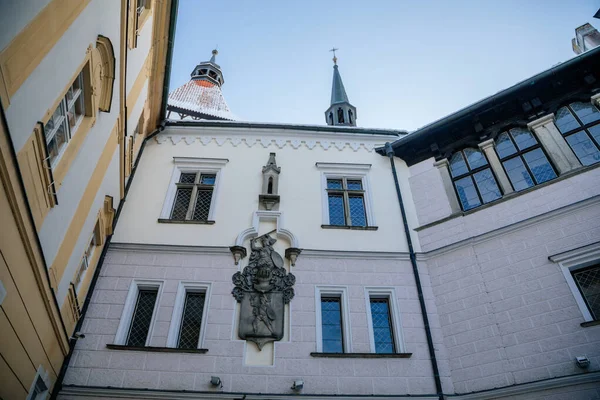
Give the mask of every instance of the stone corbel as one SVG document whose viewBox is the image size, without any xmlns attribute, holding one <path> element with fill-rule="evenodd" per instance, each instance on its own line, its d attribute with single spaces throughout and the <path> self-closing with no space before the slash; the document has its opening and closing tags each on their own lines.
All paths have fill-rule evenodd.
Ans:
<svg viewBox="0 0 600 400">
<path fill-rule="evenodd" d="M 295 266 L 298 257 L 302 251 L 303 250 L 298 248 L 292 247 L 285 249 L 285 256 L 290 262 L 292 266 Z"/>
<path fill-rule="evenodd" d="M 600 107 L 600 93 L 597 94 L 591 97 L 591 103 L 597 107 Z"/>
<path fill-rule="evenodd" d="M 240 260 L 246 257 L 247 253 L 246 248 L 242 246 L 234 245 L 236 246 L 232 246 L 229 248 L 232 254 L 233 254 L 235 265 L 238 265 Z"/>
</svg>

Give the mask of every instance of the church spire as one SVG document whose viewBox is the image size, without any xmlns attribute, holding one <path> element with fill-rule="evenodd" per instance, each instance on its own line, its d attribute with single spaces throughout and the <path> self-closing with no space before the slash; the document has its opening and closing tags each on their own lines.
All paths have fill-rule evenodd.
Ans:
<svg viewBox="0 0 600 400">
<path fill-rule="evenodd" d="M 326 121 L 328 125 L 335 125 L 356 126 L 356 108 L 352 105 L 350 103 L 344 87 L 337 63 L 337 58 L 334 52 L 338 50 L 336 47 L 330 50 L 334 54 L 333 58 L 334 66 L 331 99 L 330 106 L 325 113 Z"/>
</svg>

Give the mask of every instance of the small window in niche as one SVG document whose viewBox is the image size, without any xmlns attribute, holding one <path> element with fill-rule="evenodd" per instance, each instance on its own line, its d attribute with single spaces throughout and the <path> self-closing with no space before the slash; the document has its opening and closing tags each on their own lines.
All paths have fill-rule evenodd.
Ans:
<svg viewBox="0 0 600 400">
<path fill-rule="evenodd" d="M 268 184 L 267 192 L 268 194 L 272 194 L 273 192 L 273 177 L 269 177 Z"/>
</svg>

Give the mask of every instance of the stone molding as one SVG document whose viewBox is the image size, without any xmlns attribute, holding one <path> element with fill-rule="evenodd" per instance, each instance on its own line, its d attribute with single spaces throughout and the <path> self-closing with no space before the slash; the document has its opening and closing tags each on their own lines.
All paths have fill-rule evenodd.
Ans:
<svg viewBox="0 0 600 400">
<path fill-rule="evenodd" d="M 284 228 L 283 219 L 283 211 L 276 211 L 258 210 L 253 213 L 252 222 L 252 227 L 243 230 L 237 237 L 235 243 L 236 246 L 243 246 L 245 241 L 245 240 L 259 236 L 258 235 L 258 230 L 260 221 L 275 221 L 276 225 L 276 233 L 277 237 L 285 237 L 290 243 L 291 247 L 300 248 L 298 239 L 292 232 Z"/>
<path fill-rule="evenodd" d="M 175 245 L 152 244 L 138 243 L 125 243 L 111 242 L 110 245 L 109 250 L 140 252 L 180 253 L 204 254 L 217 255 L 230 255 L 230 251 L 228 246 L 197 246 Z"/>
</svg>

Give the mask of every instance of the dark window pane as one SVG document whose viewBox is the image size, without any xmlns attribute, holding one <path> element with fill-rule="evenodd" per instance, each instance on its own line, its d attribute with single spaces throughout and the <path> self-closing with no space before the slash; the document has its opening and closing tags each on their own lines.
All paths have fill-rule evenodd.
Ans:
<svg viewBox="0 0 600 400">
<path fill-rule="evenodd" d="M 525 128 L 515 128 L 510 130 L 510 132 L 515 141 L 515 142 L 520 150 L 524 150 L 537 144 L 537 141 L 529 130 Z"/>
<path fill-rule="evenodd" d="M 206 185 L 215 185 L 216 175 L 206 175 L 202 174 L 200 183 Z"/>
<path fill-rule="evenodd" d="M 210 189 L 198 189 L 197 194 L 197 199 L 194 208 L 192 219 L 198 221 L 207 221 L 208 219 L 213 191 Z"/>
<path fill-rule="evenodd" d="M 589 128 L 588 129 L 589 132 L 596 141 L 598 143 L 600 143 L 600 124 L 599 124 Z"/>
<path fill-rule="evenodd" d="M 580 161 L 584 165 L 590 165 L 600 161 L 600 152 L 596 146 L 584 130 L 575 133 L 570 135 L 565 138 Z"/>
<path fill-rule="evenodd" d="M 395 352 L 394 340 L 393 340 L 391 316 L 389 304 L 389 299 L 385 298 L 371 298 L 370 302 L 373 332 L 376 353 L 391 353 Z"/>
<path fill-rule="evenodd" d="M 158 290 L 154 289 L 149 290 L 140 290 L 138 296 L 136 305 L 132 319 L 131 325 L 126 344 L 128 346 L 145 346 L 151 321 Z"/>
<path fill-rule="evenodd" d="M 187 292 L 186 296 L 180 331 L 179 338 L 178 348 L 193 349 L 197 348 L 198 344 L 202 320 L 205 297 L 205 293 Z"/>
<path fill-rule="evenodd" d="M 538 148 L 532 151 L 522 154 L 537 183 L 542 183 L 555 178 L 556 174 L 551 166 L 542 150 Z"/>
<path fill-rule="evenodd" d="M 329 208 L 329 221 L 330 225 L 346 225 L 345 218 L 345 213 L 344 208 L 343 195 L 333 194 L 329 194 L 328 198 Z"/>
<path fill-rule="evenodd" d="M 482 152 L 478 149 L 470 148 L 464 149 L 464 152 L 471 170 L 487 165 L 487 161 L 485 157 Z"/>
<path fill-rule="evenodd" d="M 192 188 L 178 188 L 176 194 L 172 212 L 171 215 L 171 219 L 176 220 L 184 220 L 186 216 L 188 209 L 191 197 L 192 192 Z"/>
<path fill-rule="evenodd" d="M 196 173 L 181 173 L 180 180 L 179 182 L 182 183 L 195 183 Z"/>
<path fill-rule="evenodd" d="M 366 219 L 364 203 L 363 196 L 349 196 L 349 206 L 352 226 L 366 226 Z"/>
<path fill-rule="evenodd" d="M 572 274 L 575 281 L 582 295 L 585 300 L 594 320 L 600 320 L 600 266 L 597 265 L 590 268 L 583 269 L 574 271 Z"/>
<path fill-rule="evenodd" d="M 570 105 L 573 110 L 579 118 L 584 124 L 588 124 L 600 120 L 600 113 L 596 107 L 590 103 L 574 103 Z"/>
<path fill-rule="evenodd" d="M 362 190 L 362 182 L 359 180 L 348 180 L 347 183 L 347 189 L 350 190 Z"/>
<path fill-rule="evenodd" d="M 481 202 L 478 195 L 471 177 L 468 176 L 455 182 L 456 189 L 462 206 L 465 211 L 481 205 Z"/>
<path fill-rule="evenodd" d="M 501 194 L 500 190 L 492 173 L 489 168 L 474 174 L 474 177 L 478 188 L 484 203 L 490 202 L 500 198 Z"/>
<path fill-rule="evenodd" d="M 468 172 L 468 169 L 462 153 L 463 152 L 456 152 L 451 158 L 450 163 L 450 170 L 453 177 L 456 177 L 464 174 Z"/>
<path fill-rule="evenodd" d="M 534 183 L 521 158 L 519 157 L 515 157 L 503 162 L 505 168 L 508 176 L 512 184 L 515 191 L 518 191 L 534 186 Z"/>
<path fill-rule="evenodd" d="M 330 189 L 342 189 L 342 180 L 332 179 L 328 179 L 327 182 L 327 188 Z"/>
<path fill-rule="evenodd" d="M 341 310 L 341 298 L 337 297 L 321 297 L 321 320 L 322 330 L 323 352 L 343 352 L 343 336 Z"/>
<path fill-rule="evenodd" d="M 498 154 L 500 158 L 503 158 L 513 154 L 517 151 L 507 132 L 503 132 L 505 133 L 500 134 L 496 140 L 495 146 Z"/>
<path fill-rule="evenodd" d="M 563 107 L 557 111 L 556 116 L 556 124 L 558 128 L 563 134 L 579 127 L 580 125 L 576 120 L 567 107 Z"/>
</svg>

